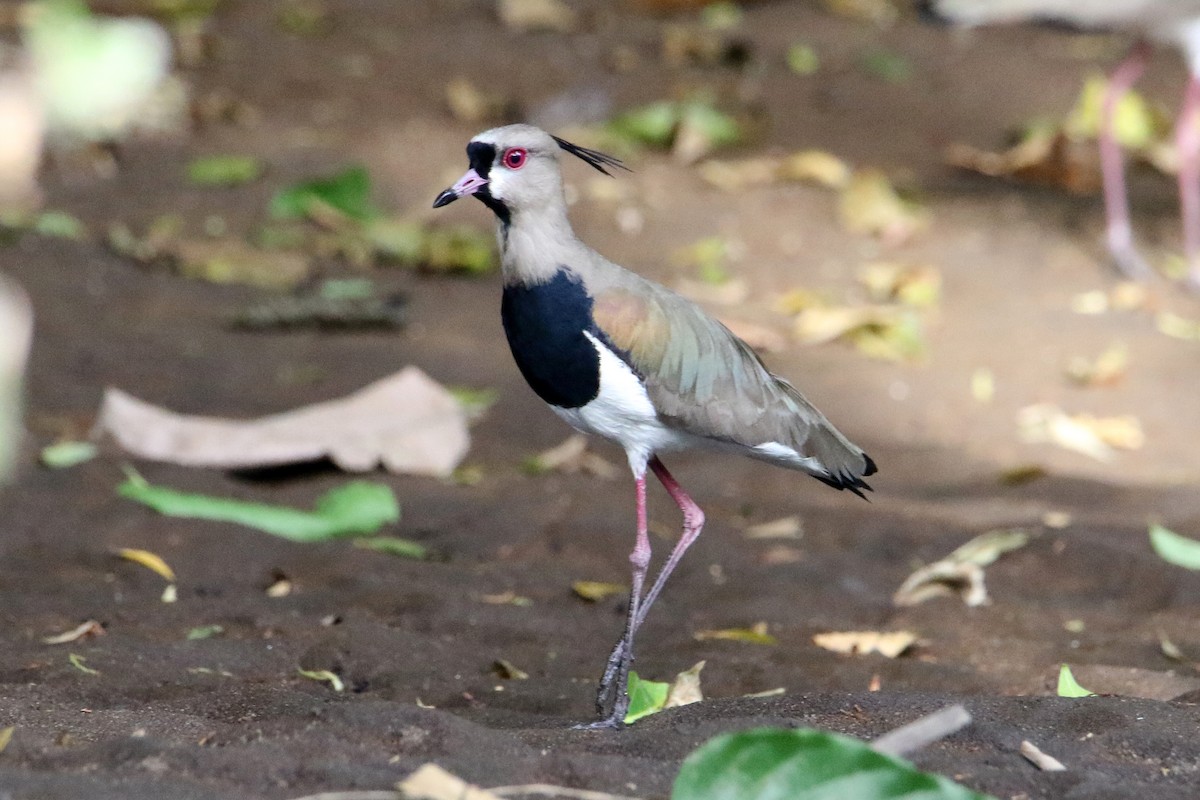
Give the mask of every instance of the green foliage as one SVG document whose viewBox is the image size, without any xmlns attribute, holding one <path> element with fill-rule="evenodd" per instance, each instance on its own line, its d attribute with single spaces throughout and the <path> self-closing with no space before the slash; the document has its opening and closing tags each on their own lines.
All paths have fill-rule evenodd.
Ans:
<svg viewBox="0 0 1200 800">
<path fill-rule="evenodd" d="M 1200 570 L 1200 541 L 1185 537 L 1157 524 L 1152 524 L 1149 528 L 1149 535 L 1152 547 L 1160 557 L 1171 564 L 1193 570 Z"/>
<path fill-rule="evenodd" d="M 197 158 L 190 162 L 187 168 L 187 177 L 191 183 L 202 186 L 234 186 L 254 181 L 262 175 L 263 167 L 260 160 L 252 156 L 226 155 L 216 155 Z"/>
<path fill-rule="evenodd" d="M 132 471 L 118 489 L 120 496 L 146 505 L 164 515 L 229 522 L 253 528 L 297 542 L 320 542 L 340 537 L 371 535 L 385 524 L 398 521 L 400 513 L 398 504 L 390 488 L 382 484 L 364 481 L 355 481 L 330 491 L 319 498 L 313 511 L 183 492 L 169 488 L 151 485 Z"/>
<path fill-rule="evenodd" d="M 987 800 L 987 796 L 965 788 L 941 776 L 923 773 L 904 761 L 875 752 L 865 743 L 842 735 L 809 729 L 763 729 L 720 735 L 700 747 L 685 760 L 673 788 L 671 800 Z"/>
<path fill-rule="evenodd" d="M 670 683 L 642 680 L 634 670 L 629 673 L 628 688 L 630 704 L 624 720 L 625 724 L 631 724 L 641 718 L 661 711 L 665 704 L 670 687 Z"/>
<path fill-rule="evenodd" d="M 54 469 L 62 469 L 69 468 L 93 459 L 97 454 L 97 447 L 93 442 L 79 441 L 62 441 L 43 448 L 40 458 L 43 465 Z"/>
<path fill-rule="evenodd" d="M 270 214 L 277 219 L 298 219 L 321 216 L 330 209 L 355 221 L 365 222 L 379 215 L 370 202 L 371 186 L 370 177 L 365 167 L 356 165 L 330 177 L 305 181 L 277 192 L 270 202 Z"/>
<path fill-rule="evenodd" d="M 1061 697 L 1077 698 L 1082 697 L 1094 696 L 1095 693 L 1081 686 L 1075 679 L 1068 665 L 1062 664 L 1060 670 L 1057 687 L 1057 695 Z"/>
</svg>

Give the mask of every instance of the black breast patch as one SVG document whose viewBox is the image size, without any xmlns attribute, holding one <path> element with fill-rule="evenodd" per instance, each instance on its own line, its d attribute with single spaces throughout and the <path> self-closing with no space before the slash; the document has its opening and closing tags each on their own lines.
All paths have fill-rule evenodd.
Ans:
<svg viewBox="0 0 1200 800">
<path fill-rule="evenodd" d="M 584 331 L 597 331 L 592 316 L 593 302 L 579 279 L 561 268 L 549 282 L 530 286 L 512 285 L 504 287 L 501 308 L 503 325 L 517 366 L 533 391 L 547 403 L 562 408 L 580 408 L 596 398 L 600 387 L 600 356 Z"/>
</svg>

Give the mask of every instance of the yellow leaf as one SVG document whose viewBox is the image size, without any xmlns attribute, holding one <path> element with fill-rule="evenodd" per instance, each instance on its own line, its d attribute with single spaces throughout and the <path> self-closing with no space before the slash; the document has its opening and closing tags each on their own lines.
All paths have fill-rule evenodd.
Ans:
<svg viewBox="0 0 1200 800">
<path fill-rule="evenodd" d="M 341 678 L 335 673 L 329 670 L 311 670 L 297 669 L 298 673 L 303 677 L 320 682 L 327 682 L 335 692 L 342 692 L 345 687 Z"/>
<path fill-rule="evenodd" d="M 0 754 L 4 751 L 11 742 L 15 730 L 15 726 L 9 726 L 3 729 L 0 729 Z"/>
<path fill-rule="evenodd" d="M 678 673 L 669 688 L 663 707 L 664 709 L 677 707 L 702 701 L 704 699 L 700 683 L 700 674 L 706 663 L 705 661 L 700 661 L 687 670 Z"/>
<path fill-rule="evenodd" d="M 910 631 L 900 631 L 884 633 L 872 631 L 858 631 L 856 632 L 833 632 L 813 635 L 813 642 L 822 648 L 836 652 L 851 655 L 863 655 L 873 653 L 878 653 L 888 658 L 897 658 L 917 641 L 917 636 Z"/>
<path fill-rule="evenodd" d="M 752 644 L 773 645 L 777 643 L 777 639 L 768 633 L 767 623 L 759 622 L 748 628 L 705 630 L 699 631 L 694 634 L 694 638 L 699 641 L 719 640 L 734 641 Z"/>
<path fill-rule="evenodd" d="M 149 551 L 129 548 L 123 548 L 118 551 L 118 555 L 122 558 L 141 565 L 155 572 L 169 582 L 173 583 L 177 580 L 175 574 L 169 565 L 159 556 Z"/>
<path fill-rule="evenodd" d="M 841 191 L 840 214 L 844 227 L 851 232 L 870 234 L 890 244 L 901 244 L 911 239 L 913 235 L 927 227 L 929 220 L 928 213 L 918 205 L 901 198 L 886 175 L 878 169 L 860 169 L 853 174 Z"/>
<path fill-rule="evenodd" d="M 1110 346 L 1094 360 L 1081 356 L 1073 357 L 1068 364 L 1066 371 L 1068 377 L 1077 384 L 1089 387 L 1113 386 L 1124 378 L 1129 361 L 1128 348 L 1123 344 L 1117 343 Z"/>
<path fill-rule="evenodd" d="M 590 602 L 600 602 L 611 596 L 623 594 L 629 591 L 628 587 L 619 584 L 581 580 L 572 583 L 572 590 L 579 597 Z"/>
<path fill-rule="evenodd" d="M 782 179 L 815 183 L 828 188 L 835 189 L 843 188 L 851 178 L 851 169 L 843 160 L 828 152 L 817 150 L 809 150 L 796 153 L 784 159 L 778 168 L 778 174 Z"/>
<path fill-rule="evenodd" d="M 929 308 L 937 305 L 940 300 L 942 282 L 940 272 L 932 266 L 879 261 L 866 264 L 859 271 L 858 279 L 873 302 L 887 302 L 894 301 L 914 308 Z"/>
</svg>

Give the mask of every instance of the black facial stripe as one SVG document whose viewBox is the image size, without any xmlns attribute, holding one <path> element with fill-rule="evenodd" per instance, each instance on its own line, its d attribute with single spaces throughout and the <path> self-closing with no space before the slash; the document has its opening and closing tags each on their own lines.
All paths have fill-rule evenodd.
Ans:
<svg viewBox="0 0 1200 800">
<path fill-rule="evenodd" d="M 482 178 L 487 179 L 491 168 L 496 159 L 496 149 L 494 145 L 481 142 L 470 142 L 466 149 L 469 161 L 469 166 Z"/>
</svg>

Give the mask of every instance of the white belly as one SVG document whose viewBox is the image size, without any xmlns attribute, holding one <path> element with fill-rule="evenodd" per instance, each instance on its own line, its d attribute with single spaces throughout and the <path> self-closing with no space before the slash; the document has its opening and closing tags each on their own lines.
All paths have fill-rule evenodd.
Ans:
<svg viewBox="0 0 1200 800">
<path fill-rule="evenodd" d="M 671 430 L 660 421 L 646 390 L 638 376 L 616 355 L 591 334 L 585 331 L 585 335 L 598 352 L 600 361 L 599 391 L 597 397 L 582 407 L 571 409 L 550 406 L 553 411 L 577 430 L 605 438 L 623 447 L 635 474 L 642 474 L 650 457 L 655 453 L 683 449 L 698 443 L 686 434 Z"/>
</svg>

